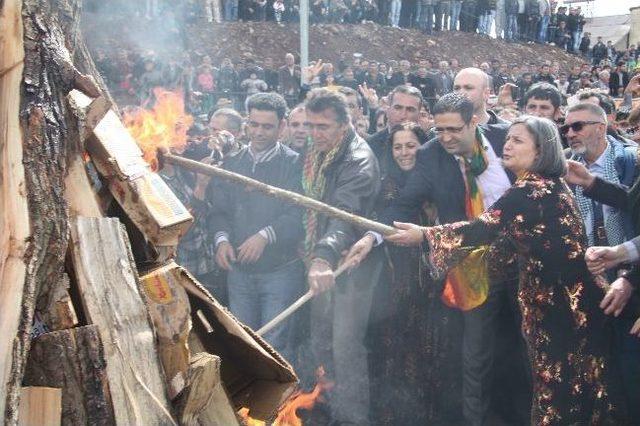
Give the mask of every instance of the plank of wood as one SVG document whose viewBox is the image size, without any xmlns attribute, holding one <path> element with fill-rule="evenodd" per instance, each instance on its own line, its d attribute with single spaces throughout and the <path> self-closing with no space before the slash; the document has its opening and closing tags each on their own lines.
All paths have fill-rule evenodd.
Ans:
<svg viewBox="0 0 640 426">
<path fill-rule="evenodd" d="M 78 217 L 71 220 L 71 240 L 70 249 L 81 299 L 88 322 L 97 325 L 104 344 L 108 380 L 117 424 L 126 425 L 152 424 L 157 425 L 174 424 L 154 337 L 151 321 L 139 287 L 137 271 L 133 262 L 127 237 L 118 220 L 113 218 L 92 218 Z"/>
<path fill-rule="evenodd" d="M 61 404 L 62 394 L 61 389 L 48 387 L 22 387 L 20 399 L 19 426 L 59 426 L 61 423 Z"/>
<path fill-rule="evenodd" d="M 25 189 L 25 176 L 23 163 L 22 138 L 19 122 L 20 94 L 23 69 L 24 48 L 23 39 L 23 26 L 21 14 L 22 4 L 21 0 L 6 0 L 0 3 L 0 26 L 2 33 L 0 37 L 0 225 L 0 323 L 0 414 L 4 418 L 7 397 L 18 393 L 20 367 L 13 358 L 20 320 L 23 289 L 26 273 L 25 257 L 26 241 L 30 233 L 30 225 L 28 207 Z"/>
<path fill-rule="evenodd" d="M 107 380 L 104 353 L 97 325 L 90 325 L 67 330 L 62 330 L 44 334 L 35 339 L 31 348 L 23 382 L 30 386 L 44 386 L 62 389 L 62 422 L 66 425 L 111 425 L 115 422 Z"/>
<path fill-rule="evenodd" d="M 181 425 L 195 426 L 199 424 L 210 426 L 235 426 L 239 425 L 233 406 L 227 394 L 220 376 L 220 357 L 202 352 L 194 355 L 191 360 L 189 374 L 188 385 L 179 403 L 180 421 Z"/>
</svg>

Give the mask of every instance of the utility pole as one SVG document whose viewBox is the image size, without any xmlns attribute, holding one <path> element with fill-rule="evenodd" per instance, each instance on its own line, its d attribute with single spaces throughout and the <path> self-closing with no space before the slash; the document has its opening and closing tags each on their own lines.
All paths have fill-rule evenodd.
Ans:
<svg viewBox="0 0 640 426">
<path fill-rule="evenodd" d="M 302 71 L 309 65 L 309 0 L 300 0 L 300 7 L 299 11 L 300 19 L 300 66 Z M 301 85 L 305 83 L 304 78 L 304 72 L 301 73 Z"/>
</svg>

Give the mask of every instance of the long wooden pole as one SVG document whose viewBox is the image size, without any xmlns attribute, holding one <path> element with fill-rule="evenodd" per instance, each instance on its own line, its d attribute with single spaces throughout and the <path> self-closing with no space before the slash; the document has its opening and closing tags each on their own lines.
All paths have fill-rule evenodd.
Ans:
<svg viewBox="0 0 640 426">
<path fill-rule="evenodd" d="M 197 173 L 218 177 L 251 187 L 269 195 L 304 208 L 315 210 L 319 213 L 339 219 L 352 224 L 364 230 L 369 230 L 377 232 L 383 235 L 390 235 L 396 232 L 395 228 L 357 215 L 352 214 L 326 204 L 314 199 L 294 192 L 271 186 L 262 182 L 256 180 L 224 169 L 219 167 L 209 165 L 169 153 L 165 152 L 159 152 L 160 161 L 185 168 Z"/>
<path fill-rule="evenodd" d="M 258 335 L 263 336 L 269 331 L 278 325 L 295 312 L 315 296 L 316 294 L 309 290 L 305 294 L 262 327 L 256 332 Z M 337 279 L 341 274 L 347 270 L 350 265 L 348 264 L 343 264 L 334 271 L 334 277 Z"/>
</svg>

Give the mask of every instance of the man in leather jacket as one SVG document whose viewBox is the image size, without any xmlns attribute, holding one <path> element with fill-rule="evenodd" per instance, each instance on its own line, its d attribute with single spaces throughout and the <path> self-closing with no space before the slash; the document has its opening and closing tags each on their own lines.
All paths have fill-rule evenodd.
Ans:
<svg viewBox="0 0 640 426">
<path fill-rule="evenodd" d="M 316 297 L 312 306 L 311 338 L 315 361 L 324 364 L 336 385 L 328 398 L 334 424 L 369 425 L 369 387 L 367 353 L 364 342 L 374 286 L 382 265 L 380 259 L 373 259 L 340 278 L 334 291 Z M 313 89 L 306 103 L 306 125 L 313 144 L 305 162 L 303 181 L 305 194 L 338 208 L 365 217 L 371 214 L 380 186 L 380 174 L 377 160 L 367 143 L 356 134 L 351 124 L 346 101 L 343 95 L 323 89 Z M 307 214 L 304 221 L 306 234 L 305 246 L 310 261 L 308 279 L 310 289 L 318 294 L 330 289 L 337 283 L 334 274 L 342 255 L 361 235 L 361 231 L 352 225 L 331 217 Z"/>
</svg>

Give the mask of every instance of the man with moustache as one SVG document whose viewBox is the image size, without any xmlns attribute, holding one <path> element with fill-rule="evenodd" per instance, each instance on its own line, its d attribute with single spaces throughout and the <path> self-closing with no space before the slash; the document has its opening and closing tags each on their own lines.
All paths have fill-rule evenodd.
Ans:
<svg viewBox="0 0 640 426">
<path fill-rule="evenodd" d="M 638 146 L 627 146 L 613 136 L 607 135 L 607 119 L 605 111 L 599 106 L 588 102 L 581 102 L 568 109 L 565 123 L 561 128 L 561 132 L 566 138 L 569 145 L 572 159 L 582 163 L 589 173 L 600 180 L 629 188 L 636 180 L 640 171 L 638 164 Z M 618 209 L 601 203 L 591 198 L 585 192 L 594 188 L 578 186 L 572 187 L 585 227 L 589 246 L 615 246 L 621 244 L 635 236 L 633 223 L 629 214 Z M 640 385 L 638 381 L 640 377 L 640 341 L 627 333 L 633 325 L 635 317 L 622 315 L 613 322 L 615 336 L 612 354 L 623 376 L 624 393 L 627 400 L 627 405 L 635 420 L 640 416 L 640 404 L 639 406 Z M 619 270 L 607 270 L 609 281 L 614 281 Z"/>
<path fill-rule="evenodd" d="M 533 84 L 525 94 L 522 100 L 523 109 L 526 114 L 549 119 L 555 122 L 561 115 L 560 107 L 562 103 L 562 95 L 556 86 L 544 82 Z"/>
<path fill-rule="evenodd" d="M 328 395 L 333 425 L 369 425 L 369 377 L 365 339 L 374 288 L 371 284 L 382 268 L 382 262 L 375 258 L 349 273 L 340 276 L 334 292 L 319 295 L 336 284 L 335 271 L 344 251 L 348 249 L 360 235 L 360 231 L 351 224 L 308 210 L 304 216 L 306 257 L 309 261 L 308 276 L 309 288 L 318 295 L 313 299 L 311 309 L 311 336 L 314 365 L 325 365 L 329 375 L 336 385 Z M 320 88 L 311 91 L 305 104 L 307 129 L 311 140 L 311 147 L 305 158 L 303 185 L 306 195 L 343 210 L 365 217 L 371 215 L 380 187 L 380 174 L 375 156 L 367 144 L 354 131 L 344 95 Z"/>
</svg>

